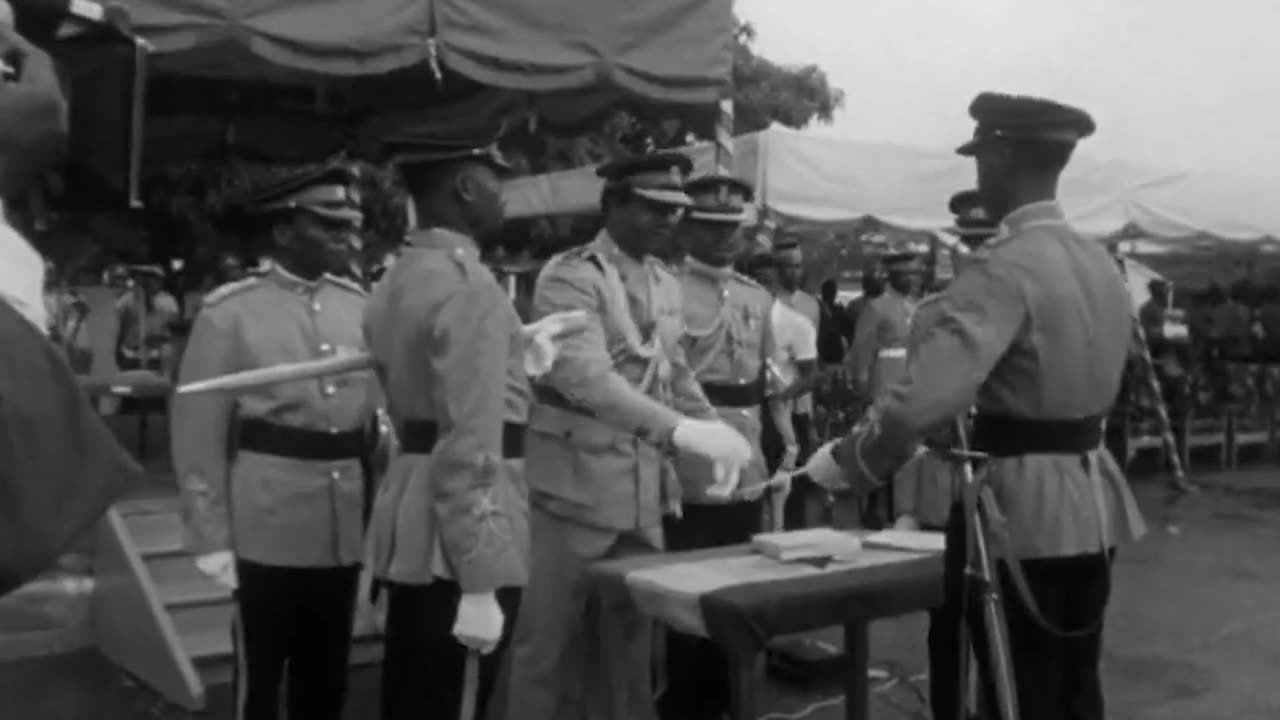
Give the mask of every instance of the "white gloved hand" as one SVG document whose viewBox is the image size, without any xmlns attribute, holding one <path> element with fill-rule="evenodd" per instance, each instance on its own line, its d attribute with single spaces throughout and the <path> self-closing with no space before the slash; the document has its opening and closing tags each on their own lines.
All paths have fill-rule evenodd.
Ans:
<svg viewBox="0 0 1280 720">
<path fill-rule="evenodd" d="M 522 333 L 525 340 L 524 365 L 527 374 L 534 377 L 543 375 L 551 369 L 558 354 L 559 342 L 565 337 L 584 330 L 589 325 L 586 311 L 577 310 L 553 313 L 535 322 L 522 326 Z"/>
<path fill-rule="evenodd" d="M 738 488 L 741 482 L 741 476 L 742 466 L 728 464 L 716 461 L 713 465 L 713 485 L 707 489 L 707 494 L 711 497 L 723 499 L 729 498 Z"/>
<path fill-rule="evenodd" d="M 231 551 L 220 551 L 195 557 L 195 565 L 202 573 L 220 585 L 234 592 L 238 586 L 234 556 Z"/>
<path fill-rule="evenodd" d="M 846 471 L 837 464 L 833 455 L 834 441 L 829 441 L 812 454 L 804 466 L 792 473 L 792 477 L 803 474 L 807 476 L 818 486 L 829 491 L 835 491 L 847 489 L 849 485 Z"/>
<path fill-rule="evenodd" d="M 678 450 L 688 453 L 704 457 L 723 467 L 719 472 L 726 473 L 725 478 L 735 468 L 739 471 L 750 463 L 752 458 L 752 449 L 749 443 L 739 432 L 723 422 L 718 420 L 685 419 L 679 423 L 672 435 L 672 442 Z"/>
<path fill-rule="evenodd" d="M 914 532 L 920 530 L 920 525 L 916 517 L 910 514 L 905 514 L 897 518 L 894 524 L 894 530 Z"/>
<path fill-rule="evenodd" d="M 453 633 L 458 642 L 470 649 L 476 650 L 483 654 L 488 654 L 496 648 L 502 636 L 505 618 L 493 592 L 463 594 L 459 602 L 453 627 Z"/>
</svg>

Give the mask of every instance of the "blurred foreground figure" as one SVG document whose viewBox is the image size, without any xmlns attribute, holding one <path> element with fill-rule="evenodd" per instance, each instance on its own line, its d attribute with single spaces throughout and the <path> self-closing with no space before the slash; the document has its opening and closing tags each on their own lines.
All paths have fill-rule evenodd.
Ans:
<svg viewBox="0 0 1280 720">
<path fill-rule="evenodd" d="M 0 312 L 0 596 L 12 591 L 45 570 L 104 514 L 113 501 L 141 479 L 141 470 L 92 408 L 59 350 L 44 337 L 47 326 L 43 287 L 45 263 L 27 241 L 11 227 L 0 208 Z M 66 107 L 49 57 L 17 34 L 11 27 L 12 15 L 8 5 L 0 2 L 0 58 L 6 66 L 0 79 L 0 196 L 10 197 L 61 151 L 66 131 Z"/>
<path fill-rule="evenodd" d="M 957 151 L 976 159 L 982 204 L 1000 225 L 999 235 L 959 271 L 953 283 L 932 302 L 911 337 L 904 381 L 886 391 L 853 434 L 821 448 L 807 469 L 816 482 L 871 487 L 885 482 L 914 455 L 922 438 L 976 405 L 971 446 L 988 456 L 979 475 L 992 530 L 990 544 L 997 559 L 1021 718 L 1040 720 L 1100 720 L 1105 716 L 1099 665 L 1114 550 L 1146 531 L 1125 477 L 1102 443 L 1103 422 L 1117 395 L 1132 335 L 1128 289 L 1106 247 L 1073 231 L 1055 198 L 1059 177 L 1078 141 L 1094 132 L 1094 121 L 1083 111 L 1046 100 L 983 93 L 969 108 L 978 125 L 972 140 Z M 978 602 L 963 603 L 967 519 L 961 503 L 952 506 L 947 545 L 947 613 L 935 615 L 935 632 L 951 635 L 949 658 L 933 657 L 935 718 L 960 718 L 960 687 L 941 681 L 958 676 L 960 622 L 969 622 L 981 665 L 987 658 Z"/>
</svg>

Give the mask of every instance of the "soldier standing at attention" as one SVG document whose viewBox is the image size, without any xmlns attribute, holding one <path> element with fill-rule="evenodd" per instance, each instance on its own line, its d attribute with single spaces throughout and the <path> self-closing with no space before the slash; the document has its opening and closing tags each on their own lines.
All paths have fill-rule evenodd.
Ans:
<svg viewBox="0 0 1280 720">
<path fill-rule="evenodd" d="M 644 720 L 653 716 L 650 652 L 652 623 L 636 612 L 629 597 L 599 596 L 588 588 L 587 567 L 598 560 L 663 550 L 661 483 L 668 458 L 676 451 L 708 456 L 723 466 L 727 492 L 734 490 L 732 478 L 753 459 L 750 445 L 740 434 L 718 419 L 686 361 L 680 344 L 685 327 L 679 283 L 650 252 L 668 239 L 689 203 L 683 187 L 692 162 L 680 153 L 665 153 L 602 165 L 604 228 L 592 242 L 551 258 L 538 277 L 534 305 L 537 317 L 564 311 L 585 311 L 595 322 L 563 344 L 552 370 L 535 385 L 527 443 L 532 545 L 530 576 L 515 634 L 508 720 L 576 720 L 614 718 Z"/>
<path fill-rule="evenodd" d="M 1047 100 L 983 93 L 969 107 L 978 129 L 958 153 L 975 157 L 982 204 L 1000 224 L 1000 233 L 987 250 L 965 266 L 936 302 L 911 345 L 906 380 L 888 391 L 855 432 L 822 448 L 806 469 L 821 484 L 844 483 L 865 487 L 884 483 L 914 452 L 922 436 L 976 405 L 971 445 L 989 456 L 981 477 L 996 502 L 991 514 L 1004 518 L 1003 529 L 992 537 L 1006 614 L 1021 717 L 1039 720 L 1093 720 L 1105 717 L 1099 667 L 1114 548 L 1138 538 L 1145 529 L 1126 479 L 1102 443 L 1103 420 L 1116 397 L 1132 335 L 1129 291 L 1105 246 L 1073 231 L 1056 199 L 1058 180 L 1078 141 L 1094 132 L 1094 121 L 1083 111 Z M 953 504 L 947 545 L 948 607 L 958 624 L 965 527 L 962 507 Z M 960 692 L 954 686 L 933 701 L 935 717 L 955 718 Z M 941 679 L 957 677 L 958 646 L 945 665 L 930 668 Z"/>
<path fill-rule="evenodd" d="M 362 466 L 372 448 L 371 426 L 378 394 L 375 378 L 368 372 L 263 387 L 237 396 L 218 393 L 174 397 L 171 420 L 173 462 L 183 493 L 188 534 L 200 570 L 235 592 L 234 646 L 237 655 L 236 718 L 267 720 L 279 717 L 282 685 L 288 717 L 335 719 L 342 717 L 357 586 L 362 558 L 367 485 Z M 362 348 L 361 321 L 367 300 L 360 286 L 331 274 L 344 256 L 348 238 L 363 222 L 352 173 L 347 167 L 331 166 L 295 175 L 255 196 L 248 211 L 272 242 L 274 262 L 268 272 L 219 287 L 204 298 L 181 364 L 180 384 L 233 372 L 329 356 L 344 348 Z"/>
<path fill-rule="evenodd" d="M 921 268 L 918 257 L 913 253 L 898 253 L 884 256 L 882 263 L 888 280 L 885 292 L 869 304 L 860 315 L 855 336 L 849 353 L 850 371 L 855 390 L 869 403 L 886 387 L 900 380 L 905 365 L 906 342 L 919 291 Z"/>
<path fill-rule="evenodd" d="M 767 289 L 732 269 L 739 250 L 739 227 L 747 220 L 746 207 L 754 193 L 750 185 L 731 177 L 709 176 L 690 181 L 684 188 L 694 202 L 679 229 L 689 251 L 681 278 L 684 301 L 685 354 L 693 373 L 722 420 L 739 431 L 753 446 L 754 458 L 743 471 L 738 491 L 726 497 L 707 493 L 716 481 L 711 463 L 703 457 L 681 456 L 675 462 L 683 499 L 679 514 L 668 516 L 665 526 L 667 549 L 677 552 L 747 542 L 760 528 L 763 515 L 761 500 L 767 476 L 760 447 L 761 425 L 760 410 L 764 397 L 765 361 L 769 354 L 769 319 L 773 298 Z M 707 640 L 670 631 L 667 648 L 668 690 L 661 703 L 663 716 L 672 719 L 714 717 L 729 710 L 729 672 L 720 651 Z"/>
<path fill-rule="evenodd" d="M 500 175 L 510 169 L 495 146 L 442 146 L 409 137 L 389 142 L 414 203 L 419 227 L 411 230 L 407 245 L 374 291 L 365 316 L 365 336 L 387 393 L 389 414 L 402 451 L 392 462 L 375 499 L 370 535 L 373 575 L 388 590 L 381 716 L 384 720 L 432 717 L 457 718 L 461 709 L 465 662 L 469 649 L 486 654 L 481 661 L 476 718 L 483 718 L 528 574 L 528 510 L 522 463 L 529 390 L 523 364 L 524 341 L 515 308 L 492 272 L 481 261 L 481 250 L 503 223 Z"/>
</svg>

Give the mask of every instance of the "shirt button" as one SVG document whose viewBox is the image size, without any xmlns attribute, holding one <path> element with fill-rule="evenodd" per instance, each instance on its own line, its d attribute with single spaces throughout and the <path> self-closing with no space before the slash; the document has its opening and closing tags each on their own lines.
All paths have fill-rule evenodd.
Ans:
<svg viewBox="0 0 1280 720">
<path fill-rule="evenodd" d="M 322 343 L 319 347 L 319 351 L 323 354 L 329 354 L 333 352 L 333 347 L 330 343 Z"/>
<path fill-rule="evenodd" d="M 335 394 L 336 390 L 335 386 L 331 384 L 327 384 L 323 386 L 323 392 L 325 396 L 331 396 Z"/>
<path fill-rule="evenodd" d="M 319 313 L 321 309 L 321 304 L 317 301 L 313 301 L 310 307 L 313 313 Z"/>
<path fill-rule="evenodd" d="M 341 480 L 341 471 L 335 470 L 330 473 L 332 480 Z"/>
<path fill-rule="evenodd" d="M 337 434 L 339 433 L 339 429 L 335 427 L 330 427 L 329 430 L 328 430 L 330 434 Z"/>
</svg>

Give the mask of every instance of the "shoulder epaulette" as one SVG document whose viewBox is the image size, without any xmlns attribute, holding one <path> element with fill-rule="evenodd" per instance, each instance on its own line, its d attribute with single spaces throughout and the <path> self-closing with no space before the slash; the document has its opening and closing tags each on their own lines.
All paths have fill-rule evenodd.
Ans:
<svg viewBox="0 0 1280 720">
<path fill-rule="evenodd" d="M 590 263 L 603 273 L 605 269 L 604 261 L 593 249 L 589 243 L 573 247 L 552 256 L 543 267 L 544 271 L 554 266 L 573 261 L 585 261 Z"/>
<path fill-rule="evenodd" d="M 348 278 L 341 276 L 327 273 L 324 277 L 328 281 L 337 286 L 352 292 L 363 297 L 368 295 L 367 291 L 358 283 Z"/>
<path fill-rule="evenodd" d="M 257 286 L 262 279 L 261 275 L 252 274 L 241 279 L 223 284 L 205 295 L 202 299 L 201 308 L 208 308 L 224 302 L 232 297 L 237 296 Z"/>
<path fill-rule="evenodd" d="M 739 282 L 753 289 L 757 289 L 763 291 L 767 289 L 755 280 L 748 276 L 735 270 L 732 277 Z"/>
</svg>

